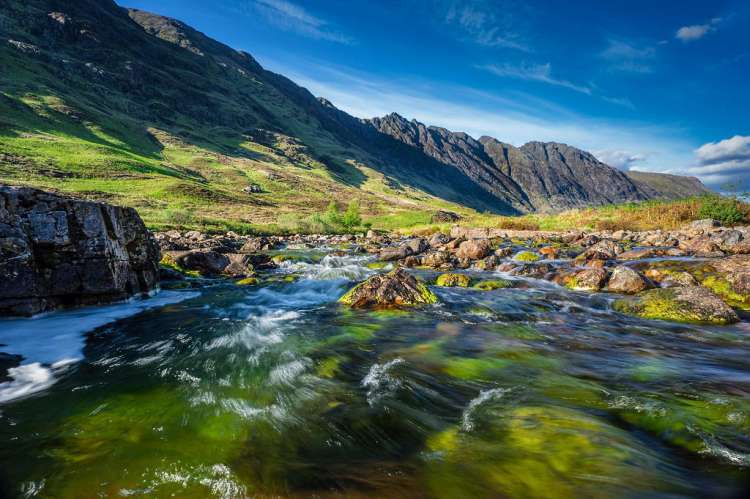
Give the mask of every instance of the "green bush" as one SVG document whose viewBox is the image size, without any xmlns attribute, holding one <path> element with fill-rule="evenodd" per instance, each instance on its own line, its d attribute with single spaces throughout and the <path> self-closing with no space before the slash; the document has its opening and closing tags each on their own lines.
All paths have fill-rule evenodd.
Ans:
<svg viewBox="0 0 750 499">
<path fill-rule="evenodd" d="M 361 226 L 362 220 L 360 214 L 359 204 L 355 200 L 349 203 L 347 210 L 343 216 L 341 220 L 342 225 L 346 230 L 350 231 L 357 227 Z"/>
<path fill-rule="evenodd" d="M 745 212 L 743 211 L 741 202 L 733 198 L 722 197 L 718 196 L 711 196 L 702 200 L 698 215 L 702 219 L 713 219 L 722 223 L 722 225 L 729 226 L 737 224 L 741 222 L 745 219 Z"/>
</svg>

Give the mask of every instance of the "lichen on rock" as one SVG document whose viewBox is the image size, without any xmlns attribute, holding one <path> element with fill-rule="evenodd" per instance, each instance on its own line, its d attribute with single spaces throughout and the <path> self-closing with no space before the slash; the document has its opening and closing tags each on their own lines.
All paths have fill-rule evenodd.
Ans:
<svg viewBox="0 0 750 499">
<path fill-rule="evenodd" d="M 354 308 L 383 308 L 432 304 L 437 303 L 437 296 L 426 286 L 401 267 L 386 274 L 373 276 L 356 286 L 339 299 L 339 302 Z"/>
<path fill-rule="evenodd" d="M 613 307 L 616 311 L 648 319 L 655 319 L 676 322 L 714 324 L 731 324 L 739 321 L 737 314 L 715 294 L 703 286 L 689 286 L 673 288 L 649 290 L 639 294 L 634 297 L 615 301 Z"/>
<path fill-rule="evenodd" d="M 467 275 L 454 273 L 447 273 L 439 276 L 436 281 L 436 286 L 447 287 L 469 287 L 471 280 Z"/>
</svg>

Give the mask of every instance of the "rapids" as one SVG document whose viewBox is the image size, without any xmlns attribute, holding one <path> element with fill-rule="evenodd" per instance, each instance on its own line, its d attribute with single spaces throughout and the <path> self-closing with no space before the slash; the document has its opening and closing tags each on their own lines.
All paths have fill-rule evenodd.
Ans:
<svg viewBox="0 0 750 499">
<path fill-rule="evenodd" d="M 282 253 L 289 258 L 260 286 L 238 286 L 226 281 L 209 282 L 198 291 L 165 291 L 148 300 L 0 322 L 0 360 L 0 497 L 97 497 L 725 497 L 742 494 L 750 472 L 750 324 L 747 317 L 734 326 L 710 327 L 641 320 L 612 312 L 610 295 L 573 292 L 544 281 L 517 278 L 517 287 L 492 291 L 433 287 L 441 304 L 407 311 L 351 311 L 335 301 L 355 283 L 374 273 L 366 256 L 332 256 L 313 250 Z M 434 282 L 436 272 L 414 271 L 427 282 Z M 472 271 L 473 277 L 496 278 L 496 273 Z"/>
</svg>

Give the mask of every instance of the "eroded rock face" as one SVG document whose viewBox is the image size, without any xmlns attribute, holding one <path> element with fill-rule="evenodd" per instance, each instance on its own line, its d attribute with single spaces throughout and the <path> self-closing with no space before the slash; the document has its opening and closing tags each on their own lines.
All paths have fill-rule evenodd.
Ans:
<svg viewBox="0 0 750 499">
<path fill-rule="evenodd" d="M 371 277 L 351 290 L 339 299 L 340 303 L 356 308 L 384 308 L 425 304 L 432 304 L 437 302 L 437 297 L 424 285 L 402 268 L 399 268 L 386 274 Z"/>
<path fill-rule="evenodd" d="M 0 276 L 0 315 L 31 315 L 61 307 L 96 304 L 122 300 L 138 294 L 145 294 L 158 287 L 159 277 L 159 248 L 154 238 L 147 230 L 135 210 L 99 203 L 80 201 L 30 188 L 0 186 Z"/>
<path fill-rule="evenodd" d="M 633 297 L 616 301 L 613 306 L 616 311 L 649 319 L 656 319 L 676 322 L 718 324 L 730 324 L 740 321 L 735 311 L 715 294 L 703 286 L 687 286 L 664 289 L 655 289 L 643 292 Z"/>
</svg>

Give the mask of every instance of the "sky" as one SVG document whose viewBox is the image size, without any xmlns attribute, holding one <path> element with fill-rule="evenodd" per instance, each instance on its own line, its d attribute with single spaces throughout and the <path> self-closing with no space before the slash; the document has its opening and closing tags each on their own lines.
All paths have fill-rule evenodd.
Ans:
<svg viewBox="0 0 750 499">
<path fill-rule="evenodd" d="M 593 152 L 600 160 L 621 169 L 665 172 L 697 176 L 713 188 L 750 190 L 750 1 L 646 0 L 519 1 L 515 0 L 381 0 L 377 1 L 247 0 L 118 0 L 119 4 L 176 18 L 236 49 L 247 51 L 266 68 L 284 75 L 355 116 L 366 118 L 396 112 L 407 118 L 480 137 L 487 134 L 518 146 L 533 140 L 561 142 Z"/>
</svg>

